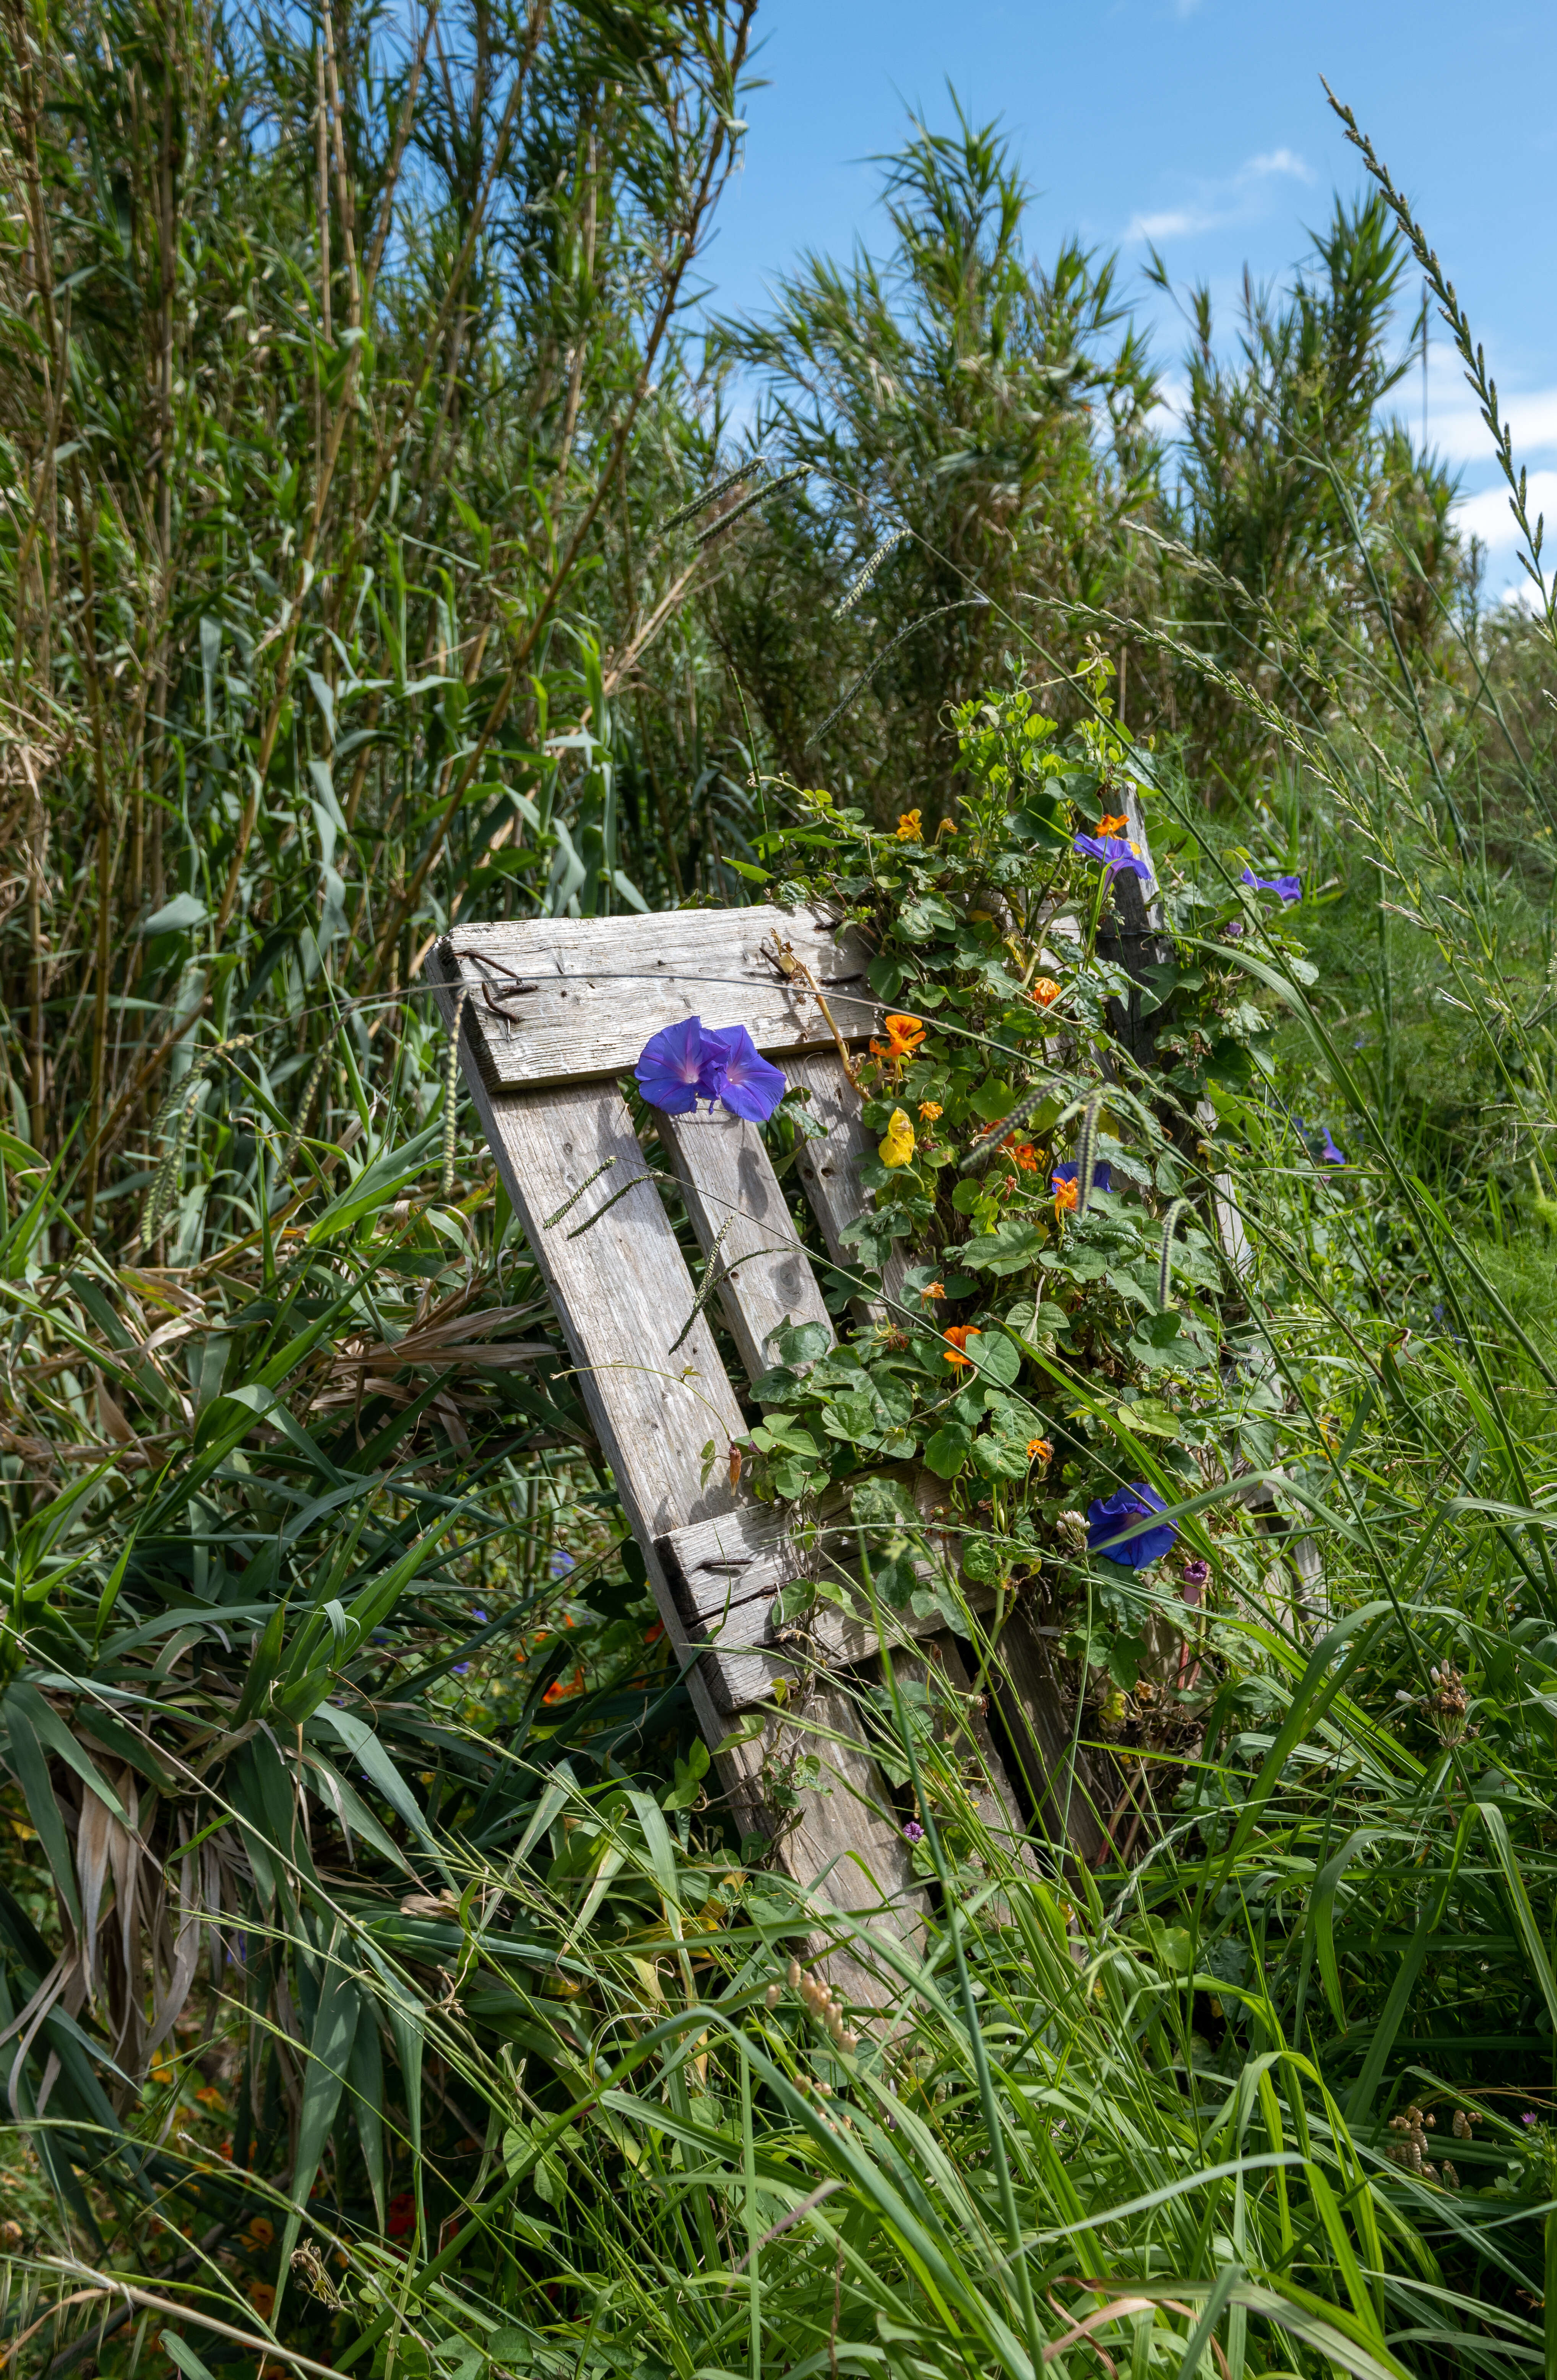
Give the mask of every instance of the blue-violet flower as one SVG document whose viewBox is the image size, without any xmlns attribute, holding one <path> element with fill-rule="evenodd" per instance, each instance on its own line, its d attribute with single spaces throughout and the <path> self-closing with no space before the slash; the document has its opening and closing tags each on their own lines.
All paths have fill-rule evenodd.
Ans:
<svg viewBox="0 0 1557 2380">
<path fill-rule="evenodd" d="M 1164 1500 L 1145 1482 L 1134 1482 L 1107 1499 L 1093 1500 L 1088 1508 L 1089 1551 L 1134 1569 L 1141 1569 L 1167 1553 L 1179 1533 L 1173 1522 L 1131 1532 L 1128 1524 L 1134 1520 L 1149 1521 L 1165 1509 Z"/>
<path fill-rule="evenodd" d="M 1144 857 L 1134 844 L 1122 837 L 1078 833 L 1074 837 L 1073 849 L 1077 856 L 1098 861 L 1106 867 L 1111 877 L 1123 873 L 1132 874 L 1147 882 L 1151 882 L 1150 871 Z"/>
<path fill-rule="evenodd" d="M 635 1077 L 646 1103 L 672 1115 L 693 1111 L 699 1098 L 722 1104 L 732 1113 L 753 1122 L 766 1122 L 775 1111 L 787 1089 L 785 1075 L 759 1053 L 745 1026 L 705 1030 L 695 1015 L 661 1030 L 647 1042 L 635 1067 Z"/>
<path fill-rule="evenodd" d="M 1276 893 L 1283 906 L 1299 903 L 1302 898 L 1302 878 L 1296 874 L 1283 874 L 1270 878 L 1259 877 L 1247 866 L 1242 874 L 1241 881 L 1253 889 L 1271 891 Z"/>
</svg>

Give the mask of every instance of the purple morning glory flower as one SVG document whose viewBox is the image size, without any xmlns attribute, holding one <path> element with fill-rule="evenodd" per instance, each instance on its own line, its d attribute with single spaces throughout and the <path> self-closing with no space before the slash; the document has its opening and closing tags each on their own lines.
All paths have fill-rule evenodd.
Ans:
<svg viewBox="0 0 1557 2380">
<path fill-rule="evenodd" d="M 468 1662 L 460 1662 L 453 1665 L 453 1674 L 463 1676 L 468 1673 L 471 1665 Z"/>
<path fill-rule="evenodd" d="M 699 1094 L 712 1099 L 713 1094 L 700 1019 L 692 1015 L 654 1034 L 646 1044 L 636 1064 L 635 1077 L 646 1103 L 667 1113 L 679 1114 L 693 1111 Z"/>
<path fill-rule="evenodd" d="M 1192 1558 L 1184 1563 L 1182 1575 L 1185 1587 L 1198 1590 L 1209 1583 L 1210 1575 L 1210 1564 L 1201 1558 Z"/>
<path fill-rule="evenodd" d="M 489 1615 L 484 1610 L 474 1609 L 472 1614 L 473 1620 L 479 1623 L 485 1623 Z"/>
<path fill-rule="evenodd" d="M 645 1102 L 673 1115 L 692 1111 L 699 1096 L 747 1120 L 763 1123 L 773 1114 L 787 1087 L 785 1075 L 760 1054 L 746 1026 L 736 1026 L 717 1030 L 703 1028 L 699 1017 L 690 1017 L 652 1036 L 640 1055 L 634 1073 Z"/>
<path fill-rule="evenodd" d="M 1283 874 L 1270 878 L 1262 878 L 1254 874 L 1251 868 L 1246 866 L 1240 881 L 1254 889 L 1275 892 L 1283 906 L 1300 903 L 1302 896 L 1302 878 L 1296 874 Z"/>
<path fill-rule="evenodd" d="M 750 1122 L 766 1123 L 779 1105 L 787 1087 L 784 1073 L 761 1056 L 743 1025 L 703 1034 L 705 1065 L 712 1067 L 712 1087 L 727 1111 Z"/>
<path fill-rule="evenodd" d="M 1061 1183 L 1077 1183 L 1079 1173 L 1079 1161 L 1067 1161 L 1053 1169 L 1051 1177 L 1051 1190 L 1056 1193 Z M 1112 1189 L 1112 1169 L 1107 1162 L 1094 1163 L 1091 1187 L 1096 1192 L 1109 1193 Z"/>
<path fill-rule="evenodd" d="M 1079 833 L 1073 839 L 1073 849 L 1077 856 L 1093 859 L 1106 866 L 1111 877 L 1122 873 L 1130 873 L 1148 882 L 1151 880 L 1150 868 L 1137 848 L 1125 838 Z"/>
<path fill-rule="evenodd" d="M 549 1572 L 552 1578 L 559 1579 L 575 1567 L 574 1558 L 565 1548 L 554 1548 L 549 1560 Z"/>
<path fill-rule="evenodd" d="M 917 1819 L 911 1819 L 904 1826 L 903 1832 L 906 1839 L 910 1844 L 917 1844 L 924 1839 L 925 1829 Z"/>
<path fill-rule="evenodd" d="M 1295 1117 L 1294 1122 L 1307 1149 L 1315 1161 L 1345 1167 L 1347 1160 L 1335 1144 L 1327 1126 L 1322 1124 L 1310 1128 L 1301 1117 Z"/>
<path fill-rule="evenodd" d="M 1135 1482 L 1105 1500 L 1094 1500 L 1088 1511 L 1089 1550 L 1137 1570 L 1159 1559 L 1167 1552 L 1178 1536 L 1176 1524 L 1170 1523 L 1132 1532 L 1128 1524 L 1134 1520 L 1148 1520 L 1165 1509 L 1164 1500 L 1146 1483 Z"/>
</svg>

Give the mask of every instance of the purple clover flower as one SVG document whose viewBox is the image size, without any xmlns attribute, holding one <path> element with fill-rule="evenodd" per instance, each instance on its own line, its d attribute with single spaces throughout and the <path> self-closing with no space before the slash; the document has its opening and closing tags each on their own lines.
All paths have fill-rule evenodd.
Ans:
<svg viewBox="0 0 1557 2380">
<path fill-rule="evenodd" d="M 1112 877 L 1124 873 L 1133 874 L 1149 884 L 1151 880 L 1150 867 L 1137 846 L 1125 838 L 1079 833 L 1073 839 L 1073 850 L 1079 856 L 1095 860 L 1104 865 Z"/>
<path fill-rule="evenodd" d="M 1105 1500 L 1096 1500 L 1088 1507 L 1089 1551 L 1137 1570 L 1166 1555 L 1178 1535 L 1176 1524 L 1170 1523 L 1132 1532 L 1127 1525 L 1133 1520 L 1148 1520 L 1165 1510 L 1164 1500 L 1145 1482 L 1135 1482 Z"/>
<path fill-rule="evenodd" d="M 646 1103 L 672 1115 L 691 1112 L 700 1097 L 746 1120 L 763 1123 L 772 1115 L 787 1088 L 785 1075 L 760 1054 L 745 1026 L 706 1030 L 695 1015 L 661 1030 L 647 1042 L 635 1067 L 635 1077 Z"/>
<path fill-rule="evenodd" d="M 1277 894 L 1283 905 L 1292 905 L 1302 900 L 1302 880 L 1299 874 L 1283 874 L 1269 878 L 1259 877 L 1247 866 L 1242 874 L 1241 881 L 1253 889 L 1269 891 Z"/>
</svg>

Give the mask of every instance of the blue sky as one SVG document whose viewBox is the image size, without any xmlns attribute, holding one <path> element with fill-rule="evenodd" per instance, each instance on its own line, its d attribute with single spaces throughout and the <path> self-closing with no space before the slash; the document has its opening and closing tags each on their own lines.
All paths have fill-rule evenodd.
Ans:
<svg viewBox="0 0 1557 2380">
<path fill-rule="evenodd" d="M 1029 242 L 1046 259 L 1068 232 L 1121 254 L 1123 285 L 1159 329 L 1155 346 L 1171 385 L 1183 337 L 1177 320 L 1139 273 L 1154 242 L 1177 283 L 1208 282 L 1229 330 L 1245 261 L 1261 280 L 1284 277 L 1329 212 L 1332 189 L 1357 190 L 1363 171 L 1323 97 L 1320 74 L 1351 104 L 1422 219 L 1486 348 L 1533 491 L 1557 530 L 1557 5 L 1522 0 L 1385 5 L 1383 0 L 766 0 L 747 154 L 707 262 L 720 310 L 761 311 L 773 279 L 808 246 L 837 253 L 883 238 L 872 156 L 898 144 L 910 107 L 937 126 L 951 121 L 948 79 L 976 118 L 1003 117 L 1033 188 Z M 1478 416 L 1443 333 L 1435 326 L 1428 382 L 1429 434 L 1464 476 L 1466 523 L 1490 545 L 1489 591 L 1516 583 L 1511 525 Z M 1419 429 L 1422 386 L 1416 374 L 1402 396 Z"/>
</svg>

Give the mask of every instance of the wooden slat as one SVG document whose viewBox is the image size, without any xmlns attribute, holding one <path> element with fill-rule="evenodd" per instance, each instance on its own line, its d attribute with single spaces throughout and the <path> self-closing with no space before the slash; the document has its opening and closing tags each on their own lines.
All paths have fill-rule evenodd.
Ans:
<svg viewBox="0 0 1557 2380">
<path fill-rule="evenodd" d="M 1053 1669 L 1052 1657 L 1043 1637 L 1019 1605 L 1002 1632 L 991 1676 L 993 1696 L 1027 1802 L 1043 1833 L 1056 1845 L 1067 1845 L 1089 1864 L 1105 1843 L 1105 1835 L 1093 1808 L 1095 1795 L 1088 1755 L 1080 1754 L 1072 1768 L 1073 1709 Z"/>
<path fill-rule="evenodd" d="M 762 956 L 776 940 L 788 943 L 821 984 L 841 1032 L 856 1040 L 870 1036 L 881 1013 L 864 973 L 869 952 L 854 929 L 837 934 L 823 913 L 757 907 L 742 910 L 690 911 L 592 919 L 546 919 L 456 927 L 440 946 L 443 977 L 455 968 L 470 995 L 468 1011 L 477 1062 L 489 1088 L 531 1087 L 629 1073 L 651 1035 L 694 1014 L 713 1028 L 744 1024 L 759 1048 L 772 1054 L 833 1044 L 815 999 Z"/>
<path fill-rule="evenodd" d="M 835 1047 L 796 1054 L 786 1062 L 785 1071 L 792 1084 L 810 1090 L 809 1114 L 826 1128 L 826 1138 L 809 1141 L 796 1160 L 795 1170 L 821 1230 L 830 1256 L 839 1264 L 856 1270 L 859 1262 L 858 1252 L 844 1243 L 842 1232 L 863 1210 L 867 1203 L 858 1171 L 859 1160 L 871 1148 L 871 1136 L 863 1125 L 861 1099 L 847 1080 Z M 890 1306 L 901 1303 L 904 1279 L 912 1259 L 906 1242 L 895 1242 L 882 1269 L 883 1288 Z"/>
<path fill-rule="evenodd" d="M 1121 796 L 1129 823 L 1129 836 L 1152 869 L 1151 890 L 1132 873 L 1115 875 L 1098 940 L 1099 955 L 1122 967 L 1138 984 L 1144 982 L 1148 969 L 1169 959 L 1172 946 L 1165 937 L 1162 905 L 1155 884 L 1155 869 L 1137 794 L 1129 785 Z M 1154 1061 L 1157 1023 L 1161 1011 L 1142 1018 L 1140 992 L 1135 990 L 1126 1002 L 1111 998 L 1108 1003 L 1109 1021 L 1117 1039 L 1128 1050 L 1137 1064 L 1149 1068 Z"/>
<path fill-rule="evenodd" d="M 921 1945 L 928 1900 L 913 1875 L 911 1852 L 876 1764 L 867 1749 L 858 1715 L 842 1685 L 819 1679 L 793 1716 L 774 1722 L 770 1730 L 781 1762 L 790 1750 L 811 1751 L 821 1759 L 832 1788 L 826 1794 L 806 1794 L 798 1828 L 782 1843 L 786 1868 L 815 1898 L 875 1928 L 885 1925 L 914 1949 Z M 871 1967 L 867 1941 L 856 1940 L 857 1954 L 830 1961 L 839 1991 L 881 2008 L 900 1998 L 902 1987 L 891 1972 Z"/>
<path fill-rule="evenodd" d="M 687 1682 L 701 1728 L 712 1744 L 727 1733 L 727 1720 L 686 1629 L 655 1547 L 669 1531 L 735 1510 L 726 1464 L 716 1460 L 705 1486 L 703 1446 L 743 1435 L 745 1423 L 706 1318 L 700 1318 L 674 1358 L 662 1353 L 691 1309 L 693 1285 L 657 1187 L 644 1180 L 587 1232 L 578 1228 L 644 1163 L 625 1104 L 613 1083 L 566 1083 L 556 1090 L 493 1092 L 483 1079 L 471 1041 L 468 1002 L 461 1038 L 462 1072 L 502 1179 L 562 1324 L 591 1421 L 641 1552 L 673 1653 L 689 1667 Z M 733 1747 L 719 1759 L 720 1781 L 739 1834 L 774 1837 L 782 1866 L 802 1885 L 826 1872 L 825 1890 L 840 1909 L 893 1909 L 894 1925 L 912 1929 L 918 1910 L 905 1846 L 852 1709 L 837 1688 L 819 1687 L 812 1697 L 829 1736 L 817 1743 L 825 1790 L 805 1792 L 794 1815 L 776 1822 L 763 1771 L 797 1717 L 772 1718 L 762 1738 Z M 896 1996 L 896 1984 L 856 1961 L 836 1961 L 842 1989 L 881 2007 Z M 456 992 L 437 949 L 427 964 L 446 1022 L 453 1022 Z M 607 1158 L 616 1160 L 558 1225 L 547 1220 Z"/>
<path fill-rule="evenodd" d="M 845 1492 L 835 1488 L 821 1498 L 815 1521 L 816 1542 L 808 1545 L 791 1507 L 757 1505 L 693 1524 L 661 1539 L 656 1548 L 689 1636 L 711 1643 L 706 1665 L 720 1698 L 734 1711 L 768 1700 L 778 1678 L 862 1662 L 878 1650 L 876 1633 L 867 1621 L 849 1619 L 832 1603 L 822 1602 L 779 1634 L 772 1619 L 774 1597 L 789 1584 L 828 1573 L 858 1580 L 857 1541 Z M 902 1614 L 901 1628 L 911 1636 L 932 1633 L 943 1625 L 938 1615 L 920 1617 Z M 923 1472 L 916 1499 L 925 1509 L 943 1484 Z M 982 1609 L 993 1598 L 979 1588 L 969 1588 L 971 1608 Z M 931 1533 L 941 1553 L 955 1558 L 954 1546 Z"/>
<path fill-rule="evenodd" d="M 683 1188 L 687 1211 L 706 1257 L 720 1241 L 720 1308 L 749 1378 L 755 1379 L 776 1361 L 770 1337 L 787 1323 L 820 1322 L 833 1340 L 833 1327 L 807 1255 L 800 1244 L 759 1126 L 719 1110 L 661 1119 L 658 1131 Z"/>
</svg>

